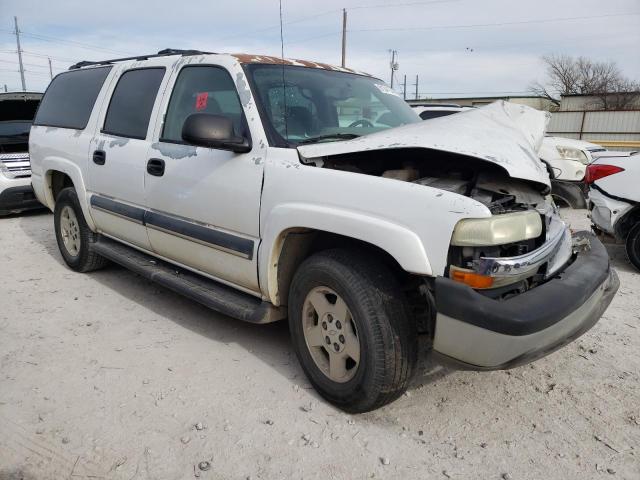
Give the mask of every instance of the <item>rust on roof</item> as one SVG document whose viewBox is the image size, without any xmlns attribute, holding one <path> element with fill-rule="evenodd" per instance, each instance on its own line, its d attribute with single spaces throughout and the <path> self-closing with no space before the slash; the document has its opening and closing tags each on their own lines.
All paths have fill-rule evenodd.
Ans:
<svg viewBox="0 0 640 480">
<path fill-rule="evenodd" d="M 283 58 L 266 55 L 257 55 L 241 53 L 230 54 L 237 59 L 240 63 L 247 64 L 269 64 L 298 66 L 343 72 L 369 76 L 369 74 L 367 73 L 344 67 L 336 66 L 325 63 L 304 60 Z"/>
</svg>

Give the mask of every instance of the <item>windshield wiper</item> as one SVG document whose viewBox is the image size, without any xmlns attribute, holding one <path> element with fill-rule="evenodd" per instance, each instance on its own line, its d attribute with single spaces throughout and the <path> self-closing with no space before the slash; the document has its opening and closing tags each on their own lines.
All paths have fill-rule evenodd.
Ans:
<svg viewBox="0 0 640 480">
<path fill-rule="evenodd" d="M 361 136 L 361 135 L 350 133 L 336 133 L 332 134 L 329 134 L 313 137 L 297 142 L 299 145 L 319 142 L 319 141 L 331 139 L 343 140 L 347 140 L 357 138 Z"/>
</svg>

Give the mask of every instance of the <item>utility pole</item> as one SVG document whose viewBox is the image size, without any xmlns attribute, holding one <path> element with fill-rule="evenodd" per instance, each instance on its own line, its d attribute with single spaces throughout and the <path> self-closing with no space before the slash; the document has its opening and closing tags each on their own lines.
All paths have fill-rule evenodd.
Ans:
<svg viewBox="0 0 640 480">
<path fill-rule="evenodd" d="M 414 85 L 415 85 L 415 99 L 418 100 L 419 96 L 419 77 L 420 76 L 416 75 L 416 81 Z"/>
<path fill-rule="evenodd" d="M 406 93 L 407 81 L 407 77 L 405 73 L 404 77 L 403 86 L 403 98 L 406 102 Z"/>
<path fill-rule="evenodd" d="M 391 71 L 390 85 L 392 89 L 394 85 L 394 73 L 398 68 L 399 66 L 396 60 L 398 51 L 394 50 L 391 50 L 391 52 L 392 56 L 390 65 Z"/>
<path fill-rule="evenodd" d="M 22 59 L 22 52 L 20 44 L 20 30 L 19 32 L 17 17 L 14 15 L 15 32 L 17 43 L 17 49 L 21 79 L 22 86 L 22 90 L 26 92 L 26 86 L 24 73 L 24 69 Z"/>
<path fill-rule="evenodd" d="M 50 74 L 50 78 L 51 80 L 53 79 L 52 66 L 51 58 L 50 57 L 46 57 L 48 58 L 48 62 Z"/>
<path fill-rule="evenodd" d="M 4 86 L 4 90 L 6 94 L 8 91 L 7 85 L 5 83 Z"/>
<path fill-rule="evenodd" d="M 343 68 L 346 67 L 346 39 L 347 17 L 347 12 L 346 8 L 343 8 L 343 15 L 342 38 L 342 60 L 341 65 Z"/>
</svg>

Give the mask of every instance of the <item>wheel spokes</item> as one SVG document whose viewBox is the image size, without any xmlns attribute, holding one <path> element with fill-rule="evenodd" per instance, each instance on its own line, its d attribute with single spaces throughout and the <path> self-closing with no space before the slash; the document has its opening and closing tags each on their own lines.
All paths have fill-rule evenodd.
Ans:
<svg viewBox="0 0 640 480">
<path fill-rule="evenodd" d="M 346 358 L 344 354 L 330 353 L 329 356 L 329 375 L 332 379 L 337 380 L 344 378 L 347 373 L 346 362 Z"/>
<path fill-rule="evenodd" d="M 360 346 L 359 341 L 353 329 L 352 322 L 348 321 L 346 326 L 344 335 L 345 337 L 345 342 L 344 353 L 350 357 L 354 362 L 359 363 L 360 357 Z"/>
<path fill-rule="evenodd" d="M 308 300 L 311 304 L 315 310 L 319 317 L 320 317 L 330 310 L 332 306 L 327 299 L 324 293 L 319 290 L 315 290 L 309 295 Z"/>
<path fill-rule="evenodd" d="M 314 325 L 316 326 L 305 327 L 306 331 L 305 330 L 305 335 L 307 342 L 310 347 L 322 347 L 325 345 L 325 341 L 323 333 L 321 327 L 318 325 Z"/>
<path fill-rule="evenodd" d="M 336 317 L 345 323 L 350 323 L 351 316 L 349 310 L 345 301 L 341 297 L 337 296 L 336 302 L 332 305 L 330 309 Z"/>
</svg>

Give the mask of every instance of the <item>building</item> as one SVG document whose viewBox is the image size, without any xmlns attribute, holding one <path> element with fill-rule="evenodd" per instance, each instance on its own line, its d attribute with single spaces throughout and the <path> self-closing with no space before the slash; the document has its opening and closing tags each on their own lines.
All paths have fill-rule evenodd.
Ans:
<svg viewBox="0 0 640 480">
<path fill-rule="evenodd" d="M 622 93 L 612 93 L 605 95 L 597 95 L 577 94 L 561 95 L 561 102 L 558 111 L 590 111 L 613 110 L 640 110 L 640 92 L 626 92 Z"/>
<path fill-rule="evenodd" d="M 524 105 L 541 110 L 553 110 L 555 106 L 550 100 L 545 97 L 539 96 L 491 96 L 487 97 L 455 97 L 449 98 L 427 99 L 407 100 L 410 106 L 448 104 L 456 104 L 462 106 L 480 106 L 489 104 L 501 100 Z"/>
</svg>

